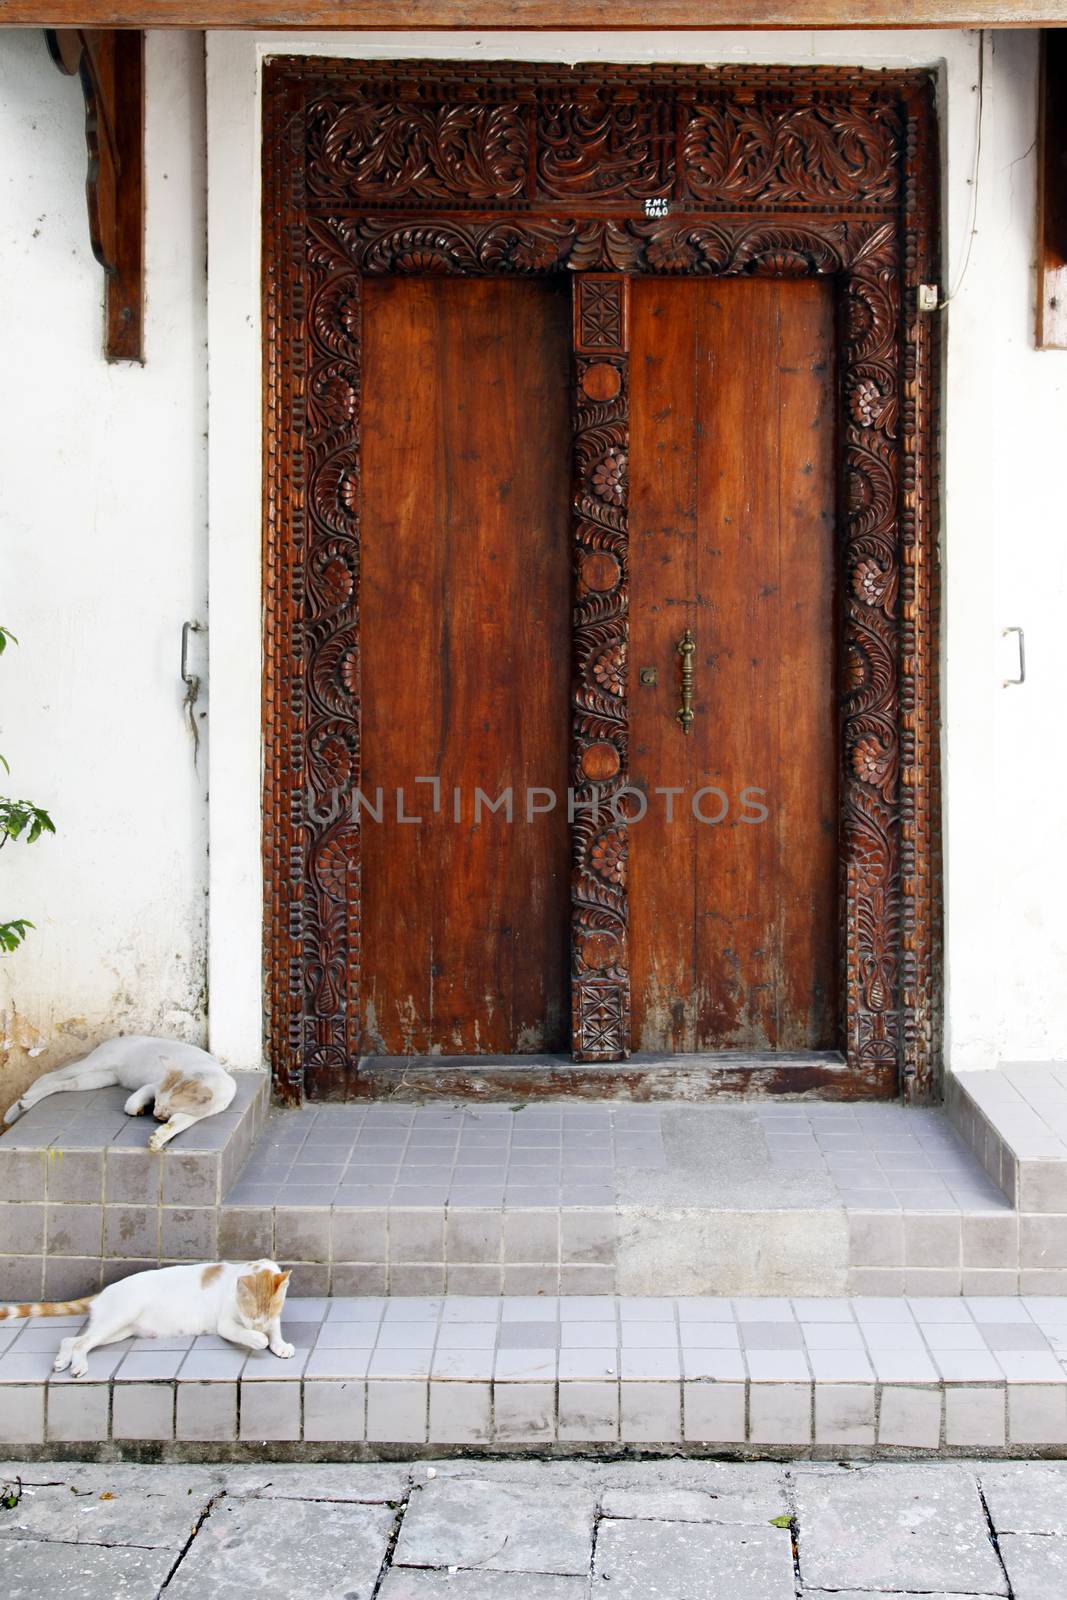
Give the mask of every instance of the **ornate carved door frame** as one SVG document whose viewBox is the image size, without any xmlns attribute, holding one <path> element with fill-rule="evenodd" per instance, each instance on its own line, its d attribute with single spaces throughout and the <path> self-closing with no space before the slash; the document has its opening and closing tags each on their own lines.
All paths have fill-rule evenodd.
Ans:
<svg viewBox="0 0 1067 1600">
<path fill-rule="evenodd" d="M 938 281 L 934 94 L 928 74 L 821 69 L 471 65 L 291 58 L 265 68 L 264 211 L 265 441 L 265 948 L 269 1049 L 280 1094 L 343 1094 L 360 1055 L 360 838 L 352 804 L 360 768 L 359 594 L 361 281 L 368 273 L 574 274 L 575 326 L 573 779 L 579 800 L 609 802 L 627 782 L 627 279 L 634 273 L 830 275 L 837 281 L 839 394 L 840 1031 L 850 1093 L 929 1099 L 939 1091 L 940 949 L 936 511 L 936 320 L 919 312 L 918 286 Z M 595 823 L 580 810 L 574 830 L 572 978 L 575 1060 L 612 1061 L 626 1056 L 629 1020 L 625 890 L 594 870 Z M 612 655 L 614 693 L 597 666 Z"/>
</svg>

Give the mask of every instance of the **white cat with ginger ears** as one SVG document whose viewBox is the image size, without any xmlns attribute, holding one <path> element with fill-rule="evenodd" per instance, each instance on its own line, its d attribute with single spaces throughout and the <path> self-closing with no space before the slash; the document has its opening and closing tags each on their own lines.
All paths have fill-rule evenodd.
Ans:
<svg viewBox="0 0 1067 1600">
<path fill-rule="evenodd" d="M 222 1112 L 231 1104 L 236 1092 L 236 1081 L 211 1054 L 193 1045 L 164 1038 L 130 1035 L 109 1039 L 82 1058 L 41 1076 L 8 1109 L 3 1120 L 9 1126 L 36 1103 L 56 1093 L 89 1090 L 118 1085 L 132 1091 L 123 1108 L 131 1116 L 141 1115 L 151 1107 L 155 1119 L 162 1124 L 149 1139 L 148 1148 L 157 1153 L 171 1139 L 204 1118 Z"/>
<path fill-rule="evenodd" d="M 89 1310 L 89 1322 L 80 1334 L 62 1339 L 53 1370 L 64 1371 L 69 1367 L 73 1378 L 85 1376 L 89 1351 L 129 1337 L 150 1338 L 214 1334 L 252 1350 L 268 1349 L 283 1360 L 292 1356 L 295 1348 L 282 1337 L 281 1318 L 290 1275 L 271 1260 L 250 1262 L 178 1265 L 140 1272 L 110 1285 L 94 1296 L 71 1301 L 0 1306 L 0 1320 L 16 1317 L 72 1315 Z"/>
</svg>

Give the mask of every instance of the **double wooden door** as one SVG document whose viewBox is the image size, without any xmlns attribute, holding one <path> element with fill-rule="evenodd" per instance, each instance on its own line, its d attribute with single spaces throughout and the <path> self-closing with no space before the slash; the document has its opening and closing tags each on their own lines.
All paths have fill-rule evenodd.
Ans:
<svg viewBox="0 0 1067 1600">
<path fill-rule="evenodd" d="M 411 276 L 366 279 L 363 309 L 361 604 L 361 1053 L 391 1055 L 565 1052 L 599 1000 L 629 983 L 629 1024 L 617 1052 L 811 1051 L 836 1045 L 838 813 L 834 598 L 834 325 L 831 284 L 817 279 L 638 277 L 627 283 L 618 359 L 578 359 L 588 410 L 584 456 L 574 462 L 573 280 Z M 620 620 L 611 597 L 622 558 L 628 563 L 628 613 Z M 626 385 L 628 438 L 611 431 L 612 398 Z M 576 571 L 574 516 L 594 506 Z M 618 729 L 616 744 L 589 735 L 600 724 Z M 580 917 L 580 953 L 572 959 L 573 917 Z M 618 555 L 624 511 L 629 555 Z"/>
</svg>

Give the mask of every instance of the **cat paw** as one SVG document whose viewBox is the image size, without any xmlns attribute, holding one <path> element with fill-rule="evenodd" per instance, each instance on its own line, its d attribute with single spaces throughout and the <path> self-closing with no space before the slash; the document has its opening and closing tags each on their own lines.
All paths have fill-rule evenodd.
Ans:
<svg viewBox="0 0 1067 1600">
<path fill-rule="evenodd" d="M 53 1363 L 53 1371 L 58 1372 L 64 1371 L 70 1364 L 70 1358 L 66 1356 L 61 1351 L 56 1357 Z"/>
<path fill-rule="evenodd" d="M 88 1361 L 84 1358 L 73 1360 L 70 1367 L 71 1377 L 75 1379 L 83 1377 L 88 1373 Z"/>
<path fill-rule="evenodd" d="M 253 1349 L 262 1349 L 267 1348 L 269 1342 L 268 1337 L 265 1333 L 254 1329 L 248 1331 L 248 1339 Z"/>
<path fill-rule="evenodd" d="M 164 1148 L 167 1141 L 162 1134 L 162 1130 L 159 1130 L 150 1137 L 147 1148 L 154 1153 L 158 1153 Z"/>
<path fill-rule="evenodd" d="M 294 1345 L 284 1341 L 270 1345 L 271 1352 L 277 1357 L 281 1359 L 289 1359 L 294 1355 L 295 1351 Z"/>
</svg>

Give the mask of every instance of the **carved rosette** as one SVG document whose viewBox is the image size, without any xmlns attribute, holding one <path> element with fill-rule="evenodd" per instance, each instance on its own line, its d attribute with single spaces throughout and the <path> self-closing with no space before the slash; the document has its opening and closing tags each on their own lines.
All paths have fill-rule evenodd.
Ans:
<svg viewBox="0 0 1067 1600">
<path fill-rule="evenodd" d="M 576 1061 L 619 1061 L 629 1056 L 630 999 L 627 945 L 627 826 L 624 791 L 628 781 L 627 674 L 628 617 L 628 360 L 629 284 L 626 277 L 587 275 L 574 278 L 574 397 L 575 411 L 573 516 L 575 579 L 573 646 L 572 729 L 572 1049 Z"/>
<path fill-rule="evenodd" d="M 833 276 L 839 285 L 842 1035 L 858 1083 L 928 1099 L 937 1088 L 939 991 L 934 321 L 916 313 L 916 286 L 936 280 L 936 140 L 927 75 L 748 67 L 708 70 L 292 60 L 267 66 L 264 186 L 267 413 L 265 865 L 272 1060 L 283 1092 L 297 1091 L 305 1063 L 320 1093 L 342 1092 L 359 1052 L 359 837 L 347 804 L 359 772 L 359 283 L 362 275 L 575 273 L 574 1054 L 585 1061 L 624 1057 L 630 1028 L 626 959 L 626 274 Z M 669 215 L 649 219 L 644 201 L 669 201 Z M 597 797 L 610 813 L 595 820 L 579 807 Z"/>
</svg>

